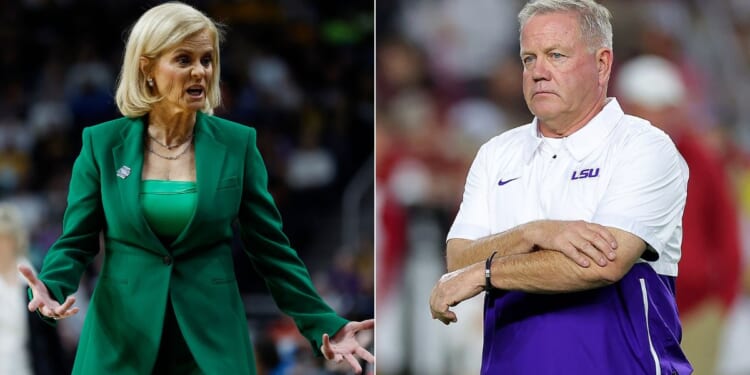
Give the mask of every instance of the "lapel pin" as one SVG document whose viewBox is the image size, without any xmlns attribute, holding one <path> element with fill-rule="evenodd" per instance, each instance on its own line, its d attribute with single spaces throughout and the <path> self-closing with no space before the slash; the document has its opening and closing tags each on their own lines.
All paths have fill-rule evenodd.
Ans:
<svg viewBox="0 0 750 375">
<path fill-rule="evenodd" d="M 119 178 L 124 179 L 129 176 L 131 169 L 128 167 L 124 165 L 118 169 L 116 173 L 116 174 Z"/>
</svg>

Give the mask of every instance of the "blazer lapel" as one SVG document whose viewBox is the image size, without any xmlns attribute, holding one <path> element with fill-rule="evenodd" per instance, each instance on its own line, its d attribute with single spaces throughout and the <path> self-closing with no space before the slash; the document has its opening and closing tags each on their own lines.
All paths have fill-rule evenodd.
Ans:
<svg viewBox="0 0 750 375">
<path fill-rule="evenodd" d="M 189 239 L 189 234 L 199 230 L 201 214 L 212 209 L 212 203 L 216 198 L 216 192 L 224 166 L 227 150 L 225 145 L 216 139 L 216 127 L 206 120 L 208 115 L 198 112 L 196 118 L 195 133 L 194 137 L 195 147 L 196 178 L 197 188 L 197 203 L 196 208 L 188 224 L 173 243 L 171 247 L 176 250 Z"/>
<path fill-rule="evenodd" d="M 119 189 L 125 219 L 120 222 L 130 224 L 136 237 L 144 241 L 143 248 L 152 249 L 165 254 L 169 253 L 162 243 L 150 228 L 144 216 L 139 197 L 143 163 L 143 151 L 144 127 L 142 118 L 136 118 L 125 124 L 121 132 L 122 143 L 113 149 L 113 171 L 119 171 L 123 168 L 129 168 L 129 173 L 123 177 L 118 176 L 116 185 Z"/>
</svg>

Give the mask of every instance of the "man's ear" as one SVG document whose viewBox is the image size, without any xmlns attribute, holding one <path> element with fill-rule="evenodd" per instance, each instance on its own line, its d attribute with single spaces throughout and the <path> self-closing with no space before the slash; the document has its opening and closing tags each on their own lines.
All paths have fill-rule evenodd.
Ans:
<svg viewBox="0 0 750 375">
<path fill-rule="evenodd" d="M 606 84 L 609 80 L 613 62 L 613 53 L 611 49 L 607 48 L 600 48 L 596 53 L 599 83 Z"/>
</svg>

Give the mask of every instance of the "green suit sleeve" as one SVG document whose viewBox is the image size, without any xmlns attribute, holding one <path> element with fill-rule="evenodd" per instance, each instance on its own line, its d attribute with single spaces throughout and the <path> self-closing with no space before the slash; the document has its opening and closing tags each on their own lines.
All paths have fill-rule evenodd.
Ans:
<svg viewBox="0 0 750 375">
<path fill-rule="evenodd" d="M 327 333 L 332 336 L 349 321 L 335 314 L 332 308 L 325 303 L 314 288 L 308 271 L 296 252 L 290 246 L 288 238 L 282 231 L 281 217 L 267 188 L 268 176 L 263 160 L 256 146 L 255 131 L 251 129 L 247 149 L 243 196 L 239 215 L 241 235 L 247 252 L 254 266 L 264 279 L 276 303 L 282 311 L 293 318 L 299 330 L 310 342 L 315 352 L 320 355 L 319 349 L 323 333 Z"/>
<path fill-rule="evenodd" d="M 90 129 L 86 128 L 83 132 L 83 147 L 73 166 L 68 194 L 67 207 L 64 214 L 62 233 L 58 239 L 51 247 L 46 255 L 38 278 L 44 282 L 52 297 L 62 303 L 68 295 L 73 294 L 77 289 L 83 272 L 99 251 L 99 235 L 104 221 L 101 202 L 100 183 L 100 173 L 94 162 Z"/>
</svg>

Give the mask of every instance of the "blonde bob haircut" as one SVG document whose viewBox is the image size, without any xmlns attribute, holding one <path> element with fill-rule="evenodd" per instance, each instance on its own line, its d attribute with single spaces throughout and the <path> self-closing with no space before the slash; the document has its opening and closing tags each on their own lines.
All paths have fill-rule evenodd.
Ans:
<svg viewBox="0 0 750 375">
<path fill-rule="evenodd" d="M 223 38 L 222 25 L 216 23 L 203 13 L 188 5 L 178 2 L 169 2 L 152 8 L 145 12 L 132 27 L 127 42 L 121 71 L 118 80 L 118 85 L 115 97 L 120 112 L 127 117 L 140 117 L 151 111 L 153 105 L 164 98 L 152 93 L 147 82 L 147 77 L 140 69 L 140 58 L 145 57 L 150 61 L 147 72 L 162 54 L 175 48 L 186 39 L 207 29 L 213 42 L 214 51 L 211 55 L 213 68 L 213 75 L 207 84 L 205 106 L 201 111 L 208 114 L 213 114 L 213 109 L 221 105 L 221 94 L 219 86 L 220 74 L 220 59 L 219 46 Z"/>
<path fill-rule="evenodd" d="M 13 205 L 9 203 L 0 203 L 0 236 L 7 236 L 14 239 L 15 243 L 16 258 L 26 257 L 28 252 L 29 242 L 29 234 L 23 221 L 19 210 Z"/>
</svg>

